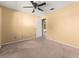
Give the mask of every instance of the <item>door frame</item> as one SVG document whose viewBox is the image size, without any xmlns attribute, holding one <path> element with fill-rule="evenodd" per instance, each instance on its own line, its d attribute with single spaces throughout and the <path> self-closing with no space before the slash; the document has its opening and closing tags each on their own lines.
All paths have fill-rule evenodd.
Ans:
<svg viewBox="0 0 79 59">
<path fill-rule="evenodd" d="M 44 37 L 44 28 L 46 28 L 46 25 L 45 20 L 46 22 L 46 18 L 43 18 L 42 21 L 42 37 Z M 45 23 L 45 25 L 43 24 Z"/>
</svg>

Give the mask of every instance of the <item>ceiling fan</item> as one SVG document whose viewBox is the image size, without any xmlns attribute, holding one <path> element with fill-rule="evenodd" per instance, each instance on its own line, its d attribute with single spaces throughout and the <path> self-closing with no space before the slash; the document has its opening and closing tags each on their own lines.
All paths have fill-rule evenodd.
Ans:
<svg viewBox="0 0 79 59">
<path fill-rule="evenodd" d="M 32 12 L 33 14 L 35 11 L 35 9 L 37 9 L 41 11 L 45 11 L 39 7 L 46 5 L 46 2 L 44 2 L 40 4 L 37 3 L 33 1 L 30 1 L 30 3 L 34 6 L 24 6 L 24 8 L 34 8 Z M 52 8 L 49 10 L 53 10 L 55 8 Z"/>
</svg>

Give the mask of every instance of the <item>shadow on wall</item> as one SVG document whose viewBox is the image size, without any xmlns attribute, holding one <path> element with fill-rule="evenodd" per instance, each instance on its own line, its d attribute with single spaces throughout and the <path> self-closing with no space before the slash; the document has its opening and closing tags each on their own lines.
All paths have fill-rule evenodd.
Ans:
<svg viewBox="0 0 79 59">
<path fill-rule="evenodd" d="M 27 14 L 15 11 L 8 8 L 2 8 L 2 44 L 14 41 L 25 39 L 28 40 L 25 38 L 30 38 L 28 37 L 33 38 L 35 38 L 36 34 L 36 21 L 38 18 L 38 17 L 31 14 Z"/>
</svg>

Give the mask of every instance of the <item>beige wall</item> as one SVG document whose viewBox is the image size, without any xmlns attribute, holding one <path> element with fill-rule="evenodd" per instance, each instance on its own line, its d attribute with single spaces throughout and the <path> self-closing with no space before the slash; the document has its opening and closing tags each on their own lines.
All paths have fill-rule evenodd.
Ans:
<svg viewBox="0 0 79 59">
<path fill-rule="evenodd" d="M 71 5 L 70 5 L 55 11 L 55 12 L 50 13 L 52 14 L 47 15 L 46 19 L 47 17 L 47 38 L 53 40 L 59 41 L 64 43 L 69 44 L 76 47 L 79 47 L 79 3 L 75 3 Z"/>
<path fill-rule="evenodd" d="M 0 46 L 1 46 L 2 34 L 2 29 L 1 22 L 2 24 L 1 20 L 2 22 L 1 17 L 1 7 L 0 10 Z"/>
<path fill-rule="evenodd" d="M 20 40 L 24 39 L 28 40 L 28 38 L 35 38 L 36 32 L 36 21 L 38 18 L 38 17 L 31 14 L 24 13 L 12 10 L 12 9 L 2 7 L 2 44 L 6 43 Z"/>
</svg>

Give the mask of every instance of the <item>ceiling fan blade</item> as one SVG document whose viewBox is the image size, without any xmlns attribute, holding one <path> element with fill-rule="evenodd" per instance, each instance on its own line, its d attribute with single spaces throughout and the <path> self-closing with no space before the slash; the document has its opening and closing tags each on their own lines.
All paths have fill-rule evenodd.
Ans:
<svg viewBox="0 0 79 59">
<path fill-rule="evenodd" d="M 52 10 L 54 10 L 54 8 L 49 9 Z"/>
<path fill-rule="evenodd" d="M 46 5 L 46 2 L 43 3 L 38 5 L 38 7 L 41 6 Z"/>
<path fill-rule="evenodd" d="M 39 8 L 38 9 L 38 10 L 43 11 L 45 11 Z"/>
<path fill-rule="evenodd" d="M 33 6 L 25 6 L 22 8 L 33 8 Z"/>
<path fill-rule="evenodd" d="M 30 1 L 33 6 L 35 7 L 35 3 L 32 1 Z"/>
<path fill-rule="evenodd" d="M 37 5 L 38 4 L 33 1 L 30 1 L 36 10 Z"/>
<path fill-rule="evenodd" d="M 33 4 L 34 4 L 34 1 L 29 1 Z"/>
<path fill-rule="evenodd" d="M 36 11 L 33 9 L 32 13 L 34 13 Z"/>
</svg>

